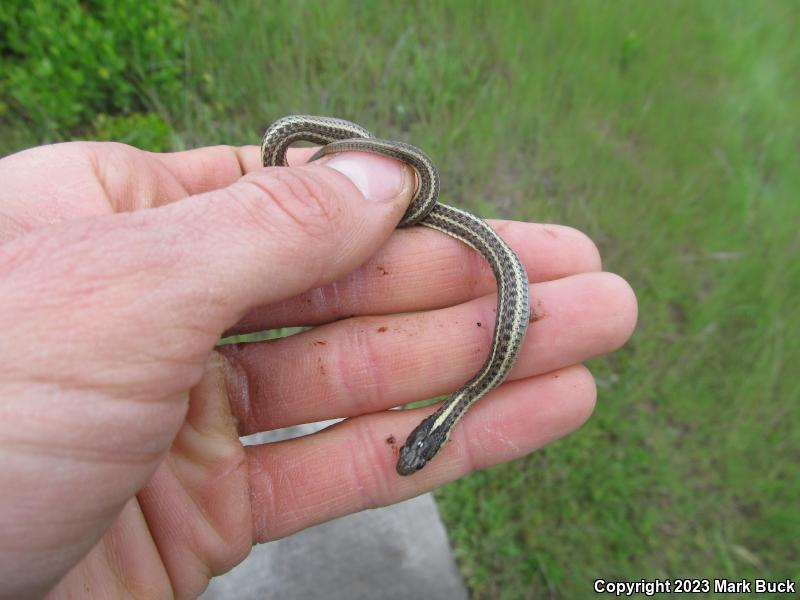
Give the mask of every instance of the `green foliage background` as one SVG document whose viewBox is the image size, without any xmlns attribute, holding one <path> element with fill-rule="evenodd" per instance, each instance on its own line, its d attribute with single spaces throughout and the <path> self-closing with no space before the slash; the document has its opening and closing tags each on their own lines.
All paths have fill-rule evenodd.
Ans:
<svg viewBox="0 0 800 600">
<path fill-rule="evenodd" d="M 588 598 L 594 578 L 633 580 L 658 577 L 800 578 L 800 450 L 799 379 L 789 371 L 800 362 L 800 171 L 798 167 L 800 84 L 799 4 L 793 2 L 683 1 L 665 3 L 572 1 L 392 3 L 372 2 L 200 2 L 192 7 L 147 1 L 89 2 L 25 3 L 15 0 L 0 7 L 0 103 L 0 152 L 73 136 L 123 140 L 156 150 L 222 143 L 256 143 L 266 124 L 287 113 L 320 113 L 354 119 L 384 136 L 410 140 L 430 152 L 442 171 L 446 200 L 492 215 L 569 224 L 587 231 L 602 248 L 606 267 L 630 280 L 640 300 L 640 323 L 632 342 L 615 355 L 589 362 L 599 384 L 599 403 L 593 419 L 579 432 L 523 460 L 477 473 L 436 493 L 463 574 L 475 598 Z"/>
<path fill-rule="evenodd" d="M 184 18 L 178 6 L 167 3 L 121 0 L 116 2 L 63 0 L 6 0 L 0 6 L 0 91 L 1 96 L 0 115 L 10 112 L 35 134 L 37 141 L 64 138 L 100 119 L 99 133 L 115 134 L 120 129 L 109 122 L 120 117 L 126 130 L 133 131 L 143 124 L 131 116 L 139 111 L 161 106 L 178 107 L 183 93 Z M 144 124 L 163 130 L 150 116 Z"/>
</svg>

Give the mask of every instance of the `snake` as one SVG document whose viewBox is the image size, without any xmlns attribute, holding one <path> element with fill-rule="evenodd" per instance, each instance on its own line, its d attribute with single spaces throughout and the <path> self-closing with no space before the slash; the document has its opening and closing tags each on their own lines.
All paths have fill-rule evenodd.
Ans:
<svg viewBox="0 0 800 600">
<path fill-rule="evenodd" d="M 496 320 L 489 354 L 479 371 L 468 381 L 449 396 L 409 434 L 399 453 L 396 470 L 400 476 L 415 474 L 437 455 L 447 442 L 452 431 L 472 405 L 504 381 L 515 363 L 524 339 L 530 319 L 529 283 L 526 271 L 516 253 L 483 219 L 464 210 L 439 202 L 440 180 L 438 171 L 430 157 L 417 147 L 403 142 L 376 138 L 362 126 L 339 118 L 303 115 L 293 115 L 278 119 L 265 131 L 261 146 L 262 163 L 266 167 L 288 166 L 286 155 L 291 144 L 302 141 L 322 145 L 308 162 L 339 152 L 367 152 L 386 156 L 409 165 L 416 175 L 416 187 L 412 200 L 396 227 L 424 226 L 444 233 L 474 249 L 489 263 L 497 284 Z"/>
</svg>

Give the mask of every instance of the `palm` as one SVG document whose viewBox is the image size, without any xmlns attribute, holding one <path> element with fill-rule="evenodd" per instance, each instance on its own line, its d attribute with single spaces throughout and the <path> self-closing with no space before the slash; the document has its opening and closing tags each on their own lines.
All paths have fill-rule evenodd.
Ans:
<svg viewBox="0 0 800 600">
<path fill-rule="evenodd" d="M 129 486 L 142 491 L 126 502 L 117 517 L 114 507 L 120 494 L 95 495 L 96 505 L 90 512 L 94 530 L 100 532 L 114 522 L 91 551 L 62 582 L 59 589 L 84 589 L 88 581 L 96 590 L 127 586 L 161 592 L 172 589 L 181 598 L 204 590 L 209 575 L 228 569 L 245 555 L 252 543 L 245 457 L 227 401 L 213 382 L 220 371 L 206 368 L 201 384 L 192 386 L 204 365 L 196 360 L 195 364 L 153 369 L 135 383 L 143 394 L 122 399 L 139 407 L 123 406 L 111 427 L 93 428 L 108 440 L 121 435 L 132 439 L 143 438 L 160 441 L 137 458 Z M 38 149 L 33 180 L 18 172 L 21 189 L 12 184 L 0 192 L 0 239 L 6 241 L 38 228 L 58 222 L 146 208 L 178 200 L 192 193 L 170 169 L 152 156 L 123 145 L 99 144 L 65 144 Z M 110 471 L 115 462 L 130 459 L 108 450 L 103 457 Z M 165 393 L 164 381 L 183 381 L 185 384 Z M 139 410 L 147 411 L 153 420 L 125 417 Z M 74 459 L 71 469 L 101 469 Z M 96 401 L 120 404 L 118 396 L 110 395 Z M 160 405 L 155 412 L 146 407 L 152 401 Z M 161 335 L 178 336 L 186 333 L 161 331 Z M 239 171 L 233 155 L 228 165 Z M 208 336 L 200 336 L 199 343 L 208 345 Z M 76 554 L 86 551 L 80 544 L 74 547 Z M 187 346 L 199 340 L 185 340 Z"/>
</svg>

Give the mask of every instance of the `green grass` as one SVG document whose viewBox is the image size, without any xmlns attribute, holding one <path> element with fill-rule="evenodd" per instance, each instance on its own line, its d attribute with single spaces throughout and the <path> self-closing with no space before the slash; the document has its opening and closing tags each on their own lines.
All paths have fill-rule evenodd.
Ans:
<svg viewBox="0 0 800 600">
<path fill-rule="evenodd" d="M 337 115 L 358 121 L 383 136 L 411 140 L 431 154 L 441 169 L 447 201 L 479 209 L 483 214 L 571 224 L 589 233 L 602 248 L 606 267 L 630 280 L 641 302 L 638 333 L 620 353 L 589 363 L 600 384 L 595 417 L 577 433 L 521 461 L 493 468 L 443 488 L 436 494 L 462 571 L 475 598 L 589 598 L 594 578 L 633 580 L 658 577 L 800 578 L 800 380 L 788 370 L 800 362 L 800 178 L 798 108 L 800 104 L 800 45 L 797 41 L 800 4 L 789 2 L 479 2 L 393 3 L 329 1 L 262 4 L 253 0 L 198 9 L 187 33 L 187 90 L 181 106 L 154 106 L 178 147 L 222 143 L 256 143 L 265 126 L 278 116 L 299 112 Z M 28 138 L 17 122 L 2 137 L 6 152 Z"/>
</svg>

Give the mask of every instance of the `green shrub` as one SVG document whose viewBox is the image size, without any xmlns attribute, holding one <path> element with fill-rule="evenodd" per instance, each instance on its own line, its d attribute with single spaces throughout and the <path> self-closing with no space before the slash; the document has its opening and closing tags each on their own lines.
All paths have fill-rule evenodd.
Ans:
<svg viewBox="0 0 800 600">
<path fill-rule="evenodd" d="M 135 113 L 127 115 L 109 115 L 102 113 L 94 120 L 93 138 L 102 141 L 116 141 L 126 143 L 148 151 L 163 152 L 172 149 L 172 131 L 169 125 L 159 116 L 153 113 Z"/>
<path fill-rule="evenodd" d="M 183 52 L 183 18 L 180 7 L 173 3 L 154 0 L 120 0 L 116 2 L 65 0 L 3 0 L 0 7 L 0 107 L 26 121 L 44 137 L 60 137 L 78 125 L 92 123 L 99 113 L 116 114 L 150 110 L 155 106 L 175 106 L 180 100 L 182 92 Z"/>
</svg>

